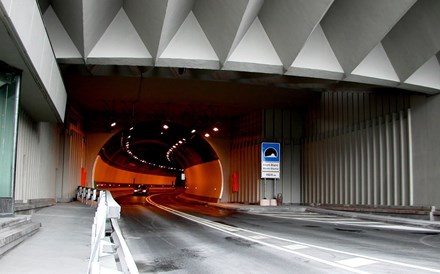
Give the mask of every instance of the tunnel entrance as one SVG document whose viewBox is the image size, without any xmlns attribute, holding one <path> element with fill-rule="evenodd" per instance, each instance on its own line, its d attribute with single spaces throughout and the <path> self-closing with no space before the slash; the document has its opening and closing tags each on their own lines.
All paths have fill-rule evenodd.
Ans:
<svg viewBox="0 0 440 274">
<path fill-rule="evenodd" d="M 129 186 L 142 184 L 157 187 L 183 187 L 187 194 L 214 200 L 221 198 L 223 186 L 223 175 L 220 161 L 216 152 L 206 139 L 202 132 L 186 127 L 174 122 L 157 120 L 138 123 L 120 130 L 109 139 L 101 148 L 96 158 L 93 171 L 93 180 L 96 185 L 108 185 Z"/>
</svg>

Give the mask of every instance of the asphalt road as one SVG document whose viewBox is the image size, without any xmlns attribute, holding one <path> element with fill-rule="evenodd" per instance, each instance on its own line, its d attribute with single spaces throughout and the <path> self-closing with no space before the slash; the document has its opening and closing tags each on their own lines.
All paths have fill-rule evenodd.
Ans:
<svg viewBox="0 0 440 274">
<path fill-rule="evenodd" d="M 176 194 L 162 193 L 146 197 L 129 195 L 116 198 L 122 207 L 122 216 L 119 222 L 124 236 L 141 273 L 440 273 L 440 236 L 438 232 L 403 229 L 368 227 L 368 221 L 364 226 L 311 221 L 292 218 L 278 218 L 268 215 L 253 215 L 204 206 L 176 198 Z"/>
</svg>

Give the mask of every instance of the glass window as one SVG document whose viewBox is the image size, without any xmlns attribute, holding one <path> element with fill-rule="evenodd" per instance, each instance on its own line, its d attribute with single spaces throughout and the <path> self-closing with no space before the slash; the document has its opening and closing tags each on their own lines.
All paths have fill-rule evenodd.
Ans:
<svg viewBox="0 0 440 274">
<path fill-rule="evenodd" d="M 14 76 L 14 74 L 0 71 L 0 175 L 0 197 L 13 197 L 13 183 L 15 168 L 16 133 L 18 120 L 18 91 L 17 87 L 19 84 L 18 76 Z"/>
</svg>

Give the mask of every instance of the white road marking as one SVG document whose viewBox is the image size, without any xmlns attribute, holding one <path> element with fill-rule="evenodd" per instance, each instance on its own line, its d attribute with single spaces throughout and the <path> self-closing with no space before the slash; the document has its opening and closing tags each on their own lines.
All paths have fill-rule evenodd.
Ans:
<svg viewBox="0 0 440 274">
<path fill-rule="evenodd" d="M 394 225 L 388 224 L 385 224 L 381 225 L 369 225 L 369 227 L 382 228 L 392 229 L 399 230 L 411 231 L 418 232 L 431 232 L 440 233 L 440 231 L 438 230 L 424 228 L 416 227 L 412 227 L 401 225 Z"/>
<path fill-rule="evenodd" d="M 284 213 L 282 215 L 278 213 L 250 213 L 256 215 L 260 215 L 273 217 L 277 218 L 297 220 L 315 222 L 320 223 L 324 223 L 345 225 L 360 226 L 370 228 L 379 228 L 386 229 L 401 230 L 419 232 L 429 232 L 440 233 L 440 230 L 418 227 L 409 226 L 405 225 L 395 225 L 377 221 L 368 221 L 360 219 L 352 218 L 341 218 L 336 216 L 322 215 L 315 213 L 312 213 L 316 215 L 309 215 L 309 213 L 305 213 L 305 215 L 301 215 L 296 213 L 291 215 Z"/>
<path fill-rule="evenodd" d="M 310 247 L 298 244 L 294 244 L 290 245 L 287 245 L 283 247 L 291 250 L 297 250 L 309 248 Z"/>
<path fill-rule="evenodd" d="M 256 236 L 249 236 L 249 238 L 256 239 L 257 240 L 266 239 L 269 237 L 258 235 L 254 235 Z"/>
<path fill-rule="evenodd" d="M 282 246 L 275 245 L 265 241 L 256 239 L 231 231 L 221 228 L 218 223 L 189 214 L 158 204 L 151 200 L 151 197 L 156 195 L 152 195 L 145 199 L 148 203 L 173 214 L 192 221 L 215 229 L 234 236 L 258 243 L 262 245 L 290 253 L 305 258 L 315 261 L 338 268 L 344 269 L 356 273 L 368 273 L 363 271 L 338 263 L 322 259 L 298 252 Z M 389 264 L 432 272 L 436 273 L 440 273 L 440 269 L 436 269 L 395 261 L 357 254 L 310 244 L 283 238 L 262 233 L 241 228 L 237 228 L 241 232 L 245 232 L 249 234 L 264 236 L 273 240 L 277 240 L 306 246 L 311 248 L 315 248 L 321 250 L 362 258 L 368 260 L 380 262 Z"/>
<path fill-rule="evenodd" d="M 363 258 L 355 257 L 357 258 L 352 258 L 338 261 L 336 262 L 350 267 L 358 267 L 373 264 L 378 262 L 376 261 Z"/>
</svg>

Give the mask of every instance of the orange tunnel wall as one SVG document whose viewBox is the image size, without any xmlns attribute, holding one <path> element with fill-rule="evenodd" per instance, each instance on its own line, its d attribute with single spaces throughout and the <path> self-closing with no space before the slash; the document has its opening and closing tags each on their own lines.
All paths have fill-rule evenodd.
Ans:
<svg viewBox="0 0 440 274">
<path fill-rule="evenodd" d="M 94 171 L 94 183 L 131 183 L 135 182 L 137 184 L 162 185 L 170 185 L 174 184 L 176 177 L 163 176 L 151 175 L 132 172 L 127 171 L 120 169 L 115 168 L 111 166 L 106 163 L 98 156 L 96 159 Z"/>
<path fill-rule="evenodd" d="M 223 185 L 223 178 L 222 169 L 219 159 L 214 161 L 190 167 L 185 170 L 186 183 L 186 187 L 185 194 L 195 195 L 200 197 L 204 197 L 212 199 L 217 200 L 221 197 L 222 193 Z"/>
</svg>

